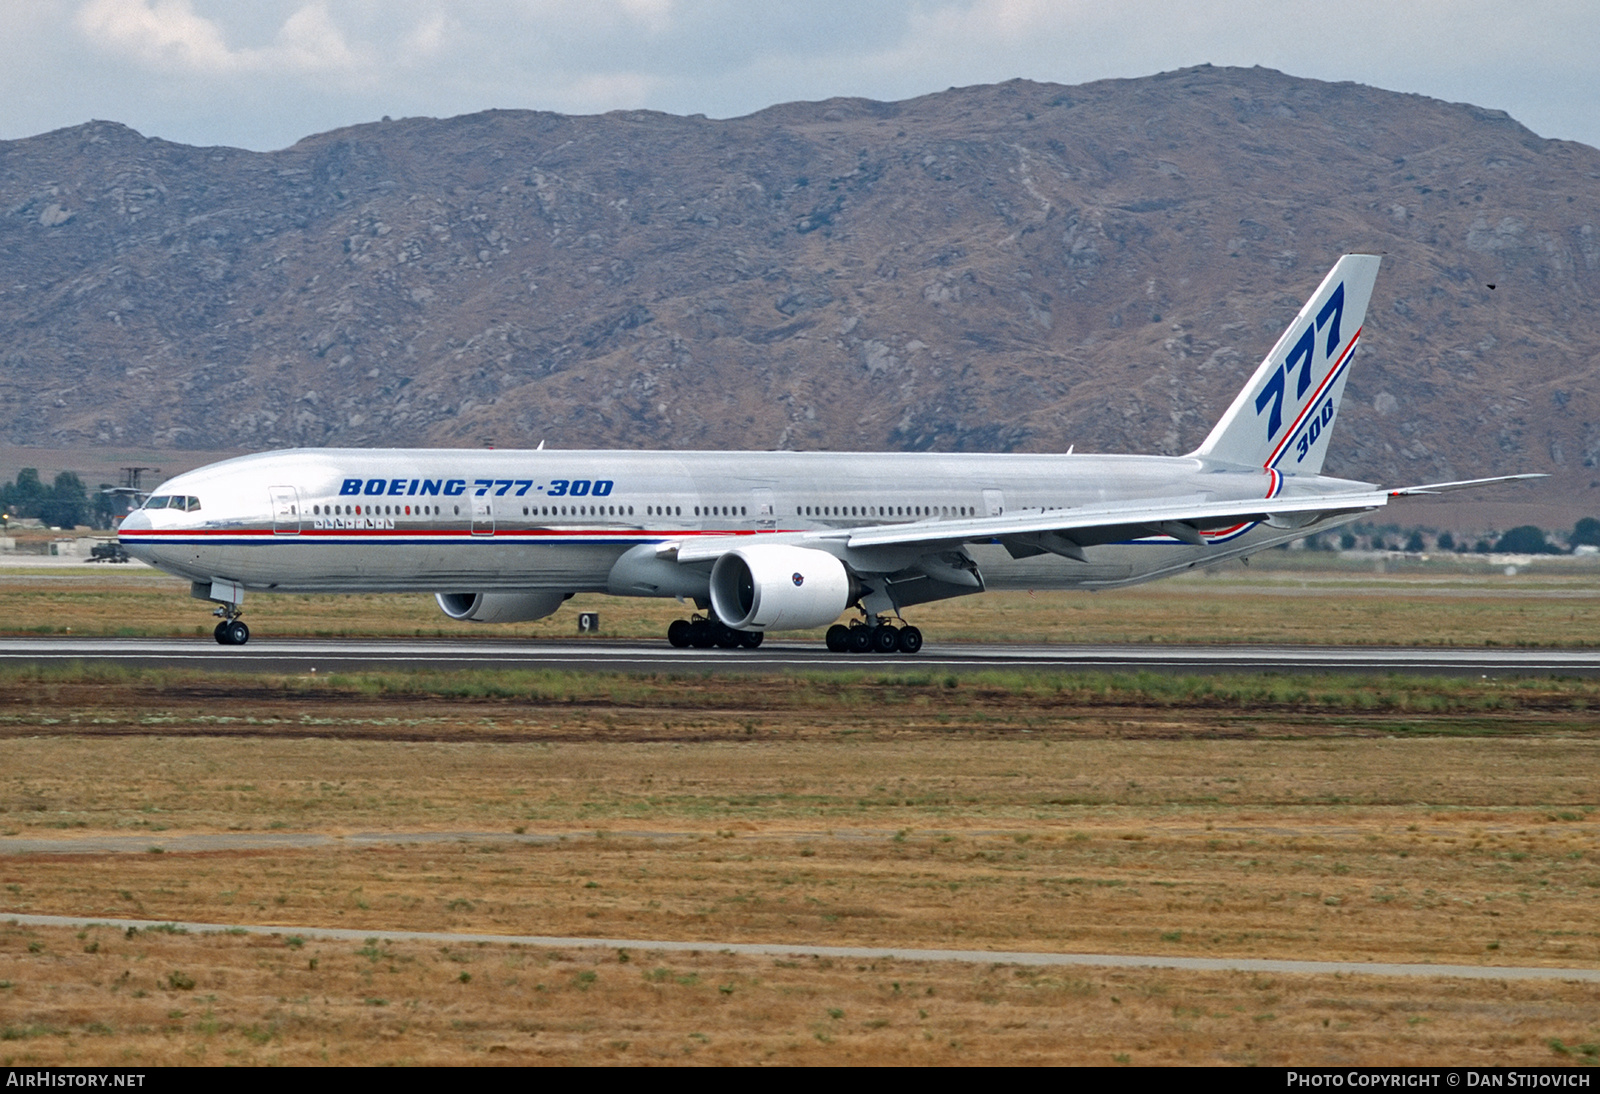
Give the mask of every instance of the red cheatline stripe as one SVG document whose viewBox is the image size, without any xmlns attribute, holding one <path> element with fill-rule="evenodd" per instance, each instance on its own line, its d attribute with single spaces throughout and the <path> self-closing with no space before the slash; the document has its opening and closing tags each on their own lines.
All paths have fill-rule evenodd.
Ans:
<svg viewBox="0 0 1600 1094">
<path fill-rule="evenodd" d="M 1362 328 L 1357 330 L 1333 367 L 1320 384 L 1278 446 L 1265 462 L 1269 467 L 1278 460 L 1289 443 L 1297 433 L 1306 416 L 1317 404 L 1323 394 L 1342 370 L 1361 333 Z"/>
</svg>

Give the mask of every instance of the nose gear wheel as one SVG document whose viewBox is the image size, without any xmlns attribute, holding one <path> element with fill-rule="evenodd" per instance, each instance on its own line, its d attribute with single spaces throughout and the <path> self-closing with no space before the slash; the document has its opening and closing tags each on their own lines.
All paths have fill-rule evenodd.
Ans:
<svg viewBox="0 0 1600 1094">
<path fill-rule="evenodd" d="M 241 613 L 237 605 L 222 605 L 211 614 L 222 618 L 213 631 L 215 642 L 221 645 L 244 645 L 249 641 L 250 629 L 239 617 Z"/>
</svg>

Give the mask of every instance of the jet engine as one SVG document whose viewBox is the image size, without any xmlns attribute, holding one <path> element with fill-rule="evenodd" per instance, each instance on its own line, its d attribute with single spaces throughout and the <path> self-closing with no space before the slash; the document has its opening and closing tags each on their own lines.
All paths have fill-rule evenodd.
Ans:
<svg viewBox="0 0 1600 1094">
<path fill-rule="evenodd" d="M 853 602 L 851 578 L 838 558 L 824 551 L 778 544 L 742 547 L 719 556 L 711 572 L 710 597 L 717 618 L 735 630 L 806 629 L 831 623 Z"/>
<path fill-rule="evenodd" d="M 477 622 L 506 623 L 536 620 L 553 614 L 572 594 L 555 590 L 528 590 L 522 591 L 483 593 L 436 593 L 436 599 L 442 611 L 452 619 Z"/>
</svg>

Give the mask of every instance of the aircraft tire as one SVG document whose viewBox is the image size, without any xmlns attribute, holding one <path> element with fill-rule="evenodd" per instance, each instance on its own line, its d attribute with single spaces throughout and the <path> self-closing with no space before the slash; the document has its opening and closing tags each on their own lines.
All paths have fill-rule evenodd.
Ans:
<svg viewBox="0 0 1600 1094">
<path fill-rule="evenodd" d="M 688 648 L 691 644 L 691 638 L 692 626 L 689 621 L 680 619 L 672 622 L 667 629 L 667 638 L 671 646 L 678 648 Z"/>
<path fill-rule="evenodd" d="M 250 634 L 248 626 L 242 620 L 235 620 L 227 625 L 227 638 L 229 644 L 242 646 L 248 642 Z"/>
<path fill-rule="evenodd" d="M 848 649 L 851 654 L 870 652 L 873 647 L 872 642 L 873 628 L 862 625 L 849 628 L 848 638 L 849 644 Z"/>
<path fill-rule="evenodd" d="M 220 645 L 230 644 L 230 640 L 227 633 L 229 623 L 225 620 L 218 623 L 214 629 L 214 637 L 216 642 Z"/>
<path fill-rule="evenodd" d="M 756 631 L 741 632 L 740 640 L 743 647 L 747 649 L 754 649 L 760 646 L 764 638 L 764 632 Z"/>
<path fill-rule="evenodd" d="M 915 654 L 919 652 L 923 644 L 922 632 L 914 626 L 907 626 L 900 629 L 897 635 L 897 647 L 900 652 L 908 654 Z"/>
<path fill-rule="evenodd" d="M 740 633 L 719 622 L 714 624 L 716 645 L 724 649 L 733 649 L 738 648 L 742 645 Z"/>
<path fill-rule="evenodd" d="M 710 649 L 716 644 L 716 635 L 710 622 L 705 620 L 695 620 L 690 625 L 690 644 L 697 649 Z"/>
<path fill-rule="evenodd" d="M 898 632 L 894 627 L 887 624 L 881 624 L 872 630 L 870 637 L 872 652 L 881 653 L 894 653 L 898 648 Z"/>
<path fill-rule="evenodd" d="M 847 652 L 849 648 L 850 636 L 849 628 L 841 624 L 836 624 L 828 628 L 825 639 L 827 648 L 832 652 L 839 653 Z"/>
</svg>

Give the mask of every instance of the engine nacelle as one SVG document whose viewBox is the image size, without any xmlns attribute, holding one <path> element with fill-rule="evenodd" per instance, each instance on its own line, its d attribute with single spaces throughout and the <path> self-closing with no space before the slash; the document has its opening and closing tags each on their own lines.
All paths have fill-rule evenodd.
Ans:
<svg viewBox="0 0 1600 1094">
<path fill-rule="evenodd" d="M 443 612 L 452 619 L 477 622 L 508 623 L 535 620 L 552 615 L 573 594 L 554 590 L 529 590 L 525 591 L 482 593 L 436 593 L 436 600 Z"/>
<path fill-rule="evenodd" d="M 832 622 L 852 603 L 851 578 L 838 558 L 824 551 L 779 544 L 741 547 L 719 556 L 711 572 L 710 598 L 717 617 L 732 629 L 756 631 L 815 628 Z"/>
</svg>

